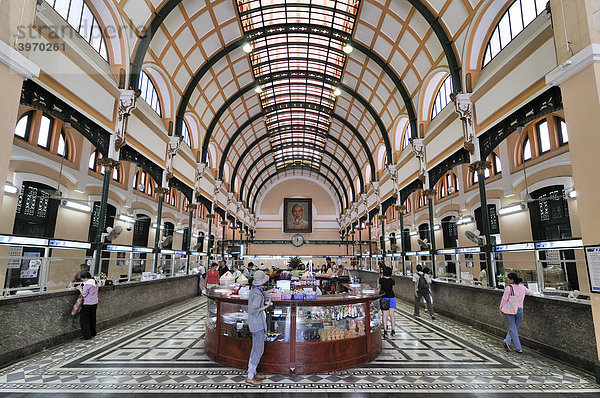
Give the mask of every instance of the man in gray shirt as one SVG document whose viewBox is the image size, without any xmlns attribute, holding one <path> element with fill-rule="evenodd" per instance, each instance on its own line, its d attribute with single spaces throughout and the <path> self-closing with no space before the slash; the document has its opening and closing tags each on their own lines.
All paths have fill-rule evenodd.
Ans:
<svg viewBox="0 0 600 398">
<path fill-rule="evenodd" d="M 267 328 L 265 311 L 271 304 L 266 304 L 267 300 L 261 286 L 268 282 L 269 278 L 263 271 L 257 271 L 254 275 L 253 286 L 249 293 L 248 300 L 248 324 L 252 337 L 252 347 L 249 359 L 248 372 L 246 382 L 256 386 L 263 384 L 260 380 L 266 377 L 256 373 L 257 367 L 264 352 L 265 335 Z"/>
</svg>

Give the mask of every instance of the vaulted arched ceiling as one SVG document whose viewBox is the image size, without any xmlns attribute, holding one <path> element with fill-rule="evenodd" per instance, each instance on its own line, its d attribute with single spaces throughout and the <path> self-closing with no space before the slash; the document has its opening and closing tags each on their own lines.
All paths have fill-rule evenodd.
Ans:
<svg viewBox="0 0 600 398">
<path fill-rule="evenodd" d="M 132 69 L 130 86 L 135 88 L 140 70 L 148 63 L 160 70 L 172 86 L 173 108 L 177 110 L 176 131 L 180 134 L 183 115 L 192 114 L 199 122 L 200 138 L 194 149 L 206 154 L 208 143 L 215 144 L 217 160 L 213 163 L 222 179 L 225 164 L 234 171 L 229 177 L 251 179 L 273 170 L 264 171 L 267 164 L 255 161 L 259 158 L 273 160 L 272 154 L 277 153 L 274 169 L 296 164 L 295 173 L 315 173 L 329 167 L 353 185 L 358 179 L 364 188 L 363 174 L 369 164 L 371 169 L 369 180 L 374 179 L 377 170 L 373 157 L 381 144 L 386 148 L 387 162 L 391 161 L 391 137 L 396 122 L 403 114 L 410 119 L 413 135 L 417 130 L 416 97 L 428 74 L 435 69 L 447 67 L 453 78 L 454 87 L 461 88 L 457 45 L 481 0 L 321 0 L 303 3 L 291 0 L 218 0 L 211 2 L 200 0 L 171 0 L 141 3 L 129 0 L 119 2 L 119 8 L 130 25 L 143 27 L 138 30 L 140 38 L 132 52 Z M 347 56 L 342 49 L 349 42 L 355 50 Z M 254 50 L 248 55 L 241 48 L 247 41 Z M 298 141 L 297 150 L 286 146 L 290 138 Z M 315 163 L 305 164 L 302 160 L 308 152 Z M 337 98 L 331 92 L 339 87 L 343 92 Z M 265 180 L 257 182 L 254 189 L 265 184 Z M 252 91 L 255 86 L 261 87 L 262 93 Z M 333 185 L 340 183 L 328 178 Z"/>
</svg>

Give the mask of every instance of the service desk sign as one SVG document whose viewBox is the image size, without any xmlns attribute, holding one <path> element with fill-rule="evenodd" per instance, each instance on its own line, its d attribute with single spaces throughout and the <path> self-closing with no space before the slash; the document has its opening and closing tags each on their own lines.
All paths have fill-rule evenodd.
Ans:
<svg viewBox="0 0 600 398">
<path fill-rule="evenodd" d="M 588 247 L 585 249 L 586 253 L 586 258 L 588 266 L 590 281 L 591 291 L 593 292 L 600 293 L 600 247 Z"/>
</svg>

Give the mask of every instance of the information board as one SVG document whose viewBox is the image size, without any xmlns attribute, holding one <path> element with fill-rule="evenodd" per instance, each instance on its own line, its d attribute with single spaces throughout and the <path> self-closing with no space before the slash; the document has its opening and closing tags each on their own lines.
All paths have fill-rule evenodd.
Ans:
<svg viewBox="0 0 600 398">
<path fill-rule="evenodd" d="M 591 292 L 600 293 L 600 247 L 586 247 L 585 249 L 588 268 L 588 273 L 590 278 L 590 282 Z"/>
</svg>

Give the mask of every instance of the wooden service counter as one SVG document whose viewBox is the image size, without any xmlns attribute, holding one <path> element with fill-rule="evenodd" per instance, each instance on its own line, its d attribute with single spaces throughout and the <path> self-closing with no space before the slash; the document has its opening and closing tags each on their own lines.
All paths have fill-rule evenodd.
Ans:
<svg viewBox="0 0 600 398">
<path fill-rule="evenodd" d="M 290 374 L 303 374 L 334 371 L 353 367 L 370 362 L 380 355 L 382 349 L 381 334 L 381 313 L 379 307 L 379 295 L 361 296 L 337 295 L 317 296 L 317 300 L 280 300 L 272 299 L 273 304 L 267 311 L 267 340 L 265 344 L 265 351 L 259 366 L 260 372 Z M 206 355 L 215 361 L 234 367 L 246 369 L 252 343 L 252 337 L 247 324 L 247 300 L 233 297 L 226 293 L 217 294 L 212 291 L 207 296 L 207 318 L 205 348 Z"/>
</svg>

